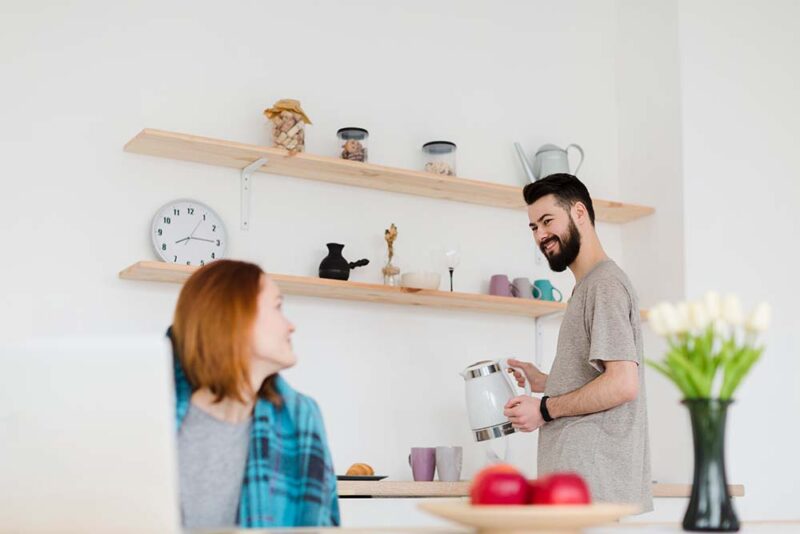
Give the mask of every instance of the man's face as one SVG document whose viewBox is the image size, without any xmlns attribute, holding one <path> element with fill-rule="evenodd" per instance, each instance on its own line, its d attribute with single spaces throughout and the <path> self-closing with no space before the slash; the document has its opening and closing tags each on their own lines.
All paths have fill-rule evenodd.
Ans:
<svg viewBox="0 0 800 534">
<path fill-rule="evenodd" d="M 535 242 L 547 259 L 551 269 L 557 272 L 562 272 L 575 261 L 580 250 L 581 240 L 580 234 L 568 210 L 561 206 L 553 195 L 548 195 L 539 199 L 528 207 L 529 219 Z"/>
</svg>

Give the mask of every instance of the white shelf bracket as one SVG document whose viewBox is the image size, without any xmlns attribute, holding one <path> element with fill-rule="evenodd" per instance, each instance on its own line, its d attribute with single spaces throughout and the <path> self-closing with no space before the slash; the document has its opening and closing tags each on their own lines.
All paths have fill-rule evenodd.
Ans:
<svg viewBox="0 0 800 534">
<path fill-rule="evenodd" d="M 240 190 L 241 196 L 241 230 L 245 231 L 249 230 L 251 194 L 252 187 L 251 180 L 251 175 L 269 161 L 267 158 L 260 158 L 247 166 L 241 170 Z"/>
<path fill-rule="evenodd" d="M 542 315 L 534 319 L 535 335 L 535 349 L 534 362 L 537 368 L 542 369 L 543 363 L 543 335 L 544 337 L 542 320 L 553 317 L 559 317 L 563 315 L 564 311 L 559 311 L 543 315 Z"/>
</svg>

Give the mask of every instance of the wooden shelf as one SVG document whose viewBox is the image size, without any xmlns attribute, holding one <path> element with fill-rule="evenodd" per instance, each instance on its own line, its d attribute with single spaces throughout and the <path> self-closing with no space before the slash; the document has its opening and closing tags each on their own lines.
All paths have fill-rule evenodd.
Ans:
<svg viewBox="0 0 800 534">
<path fill-rule="evenodd" d="M 520 187 L 439 175 L 418 171 L 395 168 L 303 153 L 291 155 L 285 150 L 145 128 L 125 145 L 125 150 L 129 152 L 242 169 L 260 158 L 268 158 L 268 162 L 260 168 L 261 172 L 354 186 L 512 209 L 525 209 Z M 593 199 L 597 220 L 606 222 L 623 223 L 654 213 L 654 208 L 613 201 Z"/>
<path fill-rule="evenodd" d="M 284 294 L 362 301 L 424 306 L 438 308 L 467 310 L 488 313 L 525 316 L 532 318 L 563 311 L 567 304 L 487 295 L 431 290 L 421 290 L 391 287 L 381 285 L 269 273 Z M 198 268 L 153 261 L 140 261 L 130 266 L 119 273 L 120 278 L 131 280 L 182 283 Z"/>
<path fill-rule="evenodd" d="M 450 482 L 441 482 L 385 481 L 338 481 L 338 495 L 345 497 L 393 497 L 397 498 L 410 497 L 468 497 L 470 481 Z M 674 484 L 654 483 L 652 489 L 654 497 L 689 497 L 691 493 L 691 484 Z M 739 497 L 744 497 L 744 485 L 729 485 L 730 496 Z"/>
</svg>

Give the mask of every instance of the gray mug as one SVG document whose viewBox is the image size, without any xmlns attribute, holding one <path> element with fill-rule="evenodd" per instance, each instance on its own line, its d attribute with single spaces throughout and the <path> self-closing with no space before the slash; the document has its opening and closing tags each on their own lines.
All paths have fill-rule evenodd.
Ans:
<svg viewBox="0 0 800 534">
<path fill-rule="evenodd" d="M 512 294 L 516 297 L 526 299 L 533 299 L 533 287 L 529 279 L 525 278 L 514 278 L 512 286 Z"/>
<path fill-rule="evenodd" d="M 459 446 L 448 447 L 444 446 L 438 446 L 435 453 L 436 459 L 436 467 L 438 475 L 438 479 L 441 481 L 455 482 L 460 480 L 463 458 L 463 448 Z"/>
</svg>

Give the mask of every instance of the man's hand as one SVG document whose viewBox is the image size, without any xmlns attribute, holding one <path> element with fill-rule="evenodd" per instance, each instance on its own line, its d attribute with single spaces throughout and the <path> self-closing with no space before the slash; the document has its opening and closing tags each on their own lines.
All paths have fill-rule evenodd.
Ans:
<svg viewBox="0 0 800 534">
<path fill-rule="evenodd" d="M 526 432 L 531 432 L 542 426 L 545 422 L 542 417 L 540 411 L 540 399 L 528 396 L 518 396 L 510 400 L 504 407 L 504 414 L 516 429 Z"/>
<path fill-rule="evenodd" d="M 544 392 L 547 378 L 548 375 L 538 370 L 532 363 L 514 359 L 508 359 L 508 364 L 511 366 L 521 368 L 526 376 L 524 378 L 519 371 L 512 369 L 509 371 L 513 373 L 519 387 L 524 387 L 525 378 L 527 378 L 533 392 Z"/>
</svg>

